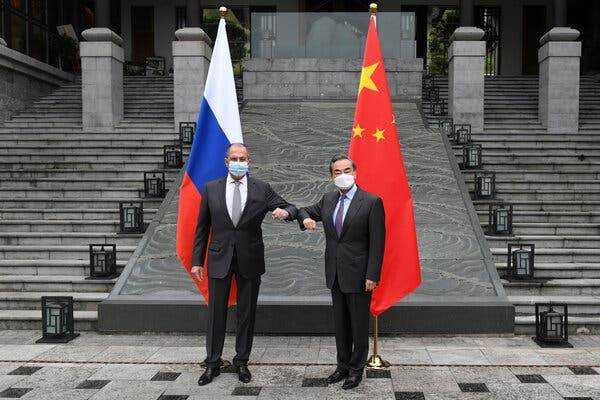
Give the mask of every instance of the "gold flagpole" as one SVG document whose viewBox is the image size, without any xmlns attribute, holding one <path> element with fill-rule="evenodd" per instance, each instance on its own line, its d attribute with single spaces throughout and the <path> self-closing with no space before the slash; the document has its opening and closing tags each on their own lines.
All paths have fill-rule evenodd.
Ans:
<svg viewBox="0 0 600 400">
<path fill-rule="evenodd" d="M 379 356 L 378 335 L 378 316 L 374 316 L 374 326 L 373 355 L 367 360 L 367 367 L 373 369 L 385 369 L 390 367 L 390 363 L 384 360 Z M 378 12 L 378 7 L 376 3 L 371 3 L 369 6 L 370 14 L 374 15 Z"/>
<path fill-rule="evenodd" d="M 385 369 L 390 367 L 390 363 L 384 360 L 379 356 L 378 335 L 378 316 L 374 316 L 374 328 L 373 355 L 368 359 L 367 364 L 367 368 L 378 369 Z"/>
</svg>

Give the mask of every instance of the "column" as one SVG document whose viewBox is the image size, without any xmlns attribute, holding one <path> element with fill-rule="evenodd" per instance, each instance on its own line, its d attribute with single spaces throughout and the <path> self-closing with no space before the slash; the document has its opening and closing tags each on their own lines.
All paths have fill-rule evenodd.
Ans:
<svg viewBox="0 0 600 400">
<path fill-rule="evenodd" d="M 211 55 L 211 41 L 207 34 L 199 27 L 178 29 L 175 33 L 177 40 L 173 42 L 173 53 L 174 109 L 175 130 L 178 131 L 180 122 L 195 122 L 197 119 L 197 115 L 199 103 L 202 98 Z"/>
<path fill-rule="evenodd" d="M 201 27 L 201 13 L 200 0 L 187 0 L 187 15 L 188 23 L 189 27 Z"/>
<path fill-rule="evenodd" d="M 100 0 L 95 3 L 96 10 L 95 11 L 95 26 L 97 27 L 110 28 L 110 6 L 111 0 Z"/>
<path fill-rule="evenodd" d="M 473 0 L 460 0 L 460 26 L 465 27 L 474 26 L 474 5 Z"/>
<path fill-rule="evenodd" d="M 567 24 L 567 13 L 566 0 L 554 0 L 554 27 L 565 27 Z"/>
<path fill-rule="evenodd" d="M 451 44 L 448 51 L 449 65 L 448 111 L 455 124 L 470 124 L 473 132 L 482 132 L 484 127 L 484 63 L 486 48 L 485 43 L 482 39 L 485 31 L 474 27 L 460 27 L 450 36 Z"/>
<path fill-rule="evenodd" d="M 562 27 L 554 27 L 540 39 L 541 46 L 538 52 L 539 72 L 539 105 L 538 109 L 540 122 L 547 131 L 553 133 L 577 133 L 579 125 L 579 95 L 580 73 L 581 42 L 576 41 L 580 34 L 578 30 Z"/>
<path fill-rule="evenodd" d="M 123 114 L 123 70 L 124 52 L 122 47 L 123 41 L 119 36 L 107 28 L 92 28 L 81 33 L 86 42 L 80 43 L 80 50 L 82 70 L 82 121 L 84 130 L 111 129 L 118 122 L 122 120 Z"/>
</svg>

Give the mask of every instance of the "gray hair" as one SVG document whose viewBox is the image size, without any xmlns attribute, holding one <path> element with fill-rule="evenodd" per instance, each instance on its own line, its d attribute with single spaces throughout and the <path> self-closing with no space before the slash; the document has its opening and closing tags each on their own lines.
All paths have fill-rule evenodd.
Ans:
<svg viewBox="0 0 600 400">
<path fill-rule="evenodd" d="M 333 174 L 333 165 L 338 161 L 342 160 L 346 160 L 350 161 L 353 169 L 354 171 L 356 168 L 354 161 L 344 154 L 340 154 L 335 156 L 330 160 L 329 166 L 329 170 L 330 174 Z"/>
</svg>

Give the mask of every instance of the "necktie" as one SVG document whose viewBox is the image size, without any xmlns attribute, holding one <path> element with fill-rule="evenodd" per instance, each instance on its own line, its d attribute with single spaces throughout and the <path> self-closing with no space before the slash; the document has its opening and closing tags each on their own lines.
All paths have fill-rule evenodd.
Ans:
<svg viewBox="0 0 600 400">
<path fill-rule="evenodd" d="M 231 218 L 234 226 L 238 226 L 237 225 L 241 216 L 241 196 L 240 187 L 241 181 L 234 181 L 235 186 L 233 194 L 232 207 Z"/>
<path fill-rule="evenodd" d="M 339 201 L 339 205 L 335 218 L 335 223 L 334 223 L 336 231 L 338 235 L 338 238 L 341 234 L 343 225 L 344 209 L 344 204 L 346 199 L 346 195 L 342 194 Z"/>
</svg>

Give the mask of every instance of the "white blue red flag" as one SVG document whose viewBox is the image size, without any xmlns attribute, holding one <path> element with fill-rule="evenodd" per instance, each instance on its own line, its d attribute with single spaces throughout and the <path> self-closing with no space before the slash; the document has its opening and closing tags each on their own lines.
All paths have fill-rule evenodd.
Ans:
<svg viewBox="0 0 600 400">
<path fill-rule="evenodd" d="M 200 104 L 195 133 L 182 182 L 180 187 L 177 228 L 177 254 L 184 267 L 190 275 L 208 303 L 208 286 L 206 273 L 201 281 L 191 276 L 193 247 L 199 211 L 202 200 L 202 191 L 206 182 L 226 176 L 228 171 L 224 161 L 228 146 L 232 143 L 243 143 L 233 72 L 227 36 L 225 19 L 221 18 L 208 72 L 203 97 Z M 233 304 L 235 297 L 235 285 L 232 285 L 229 304 Z"/>
</svg>

